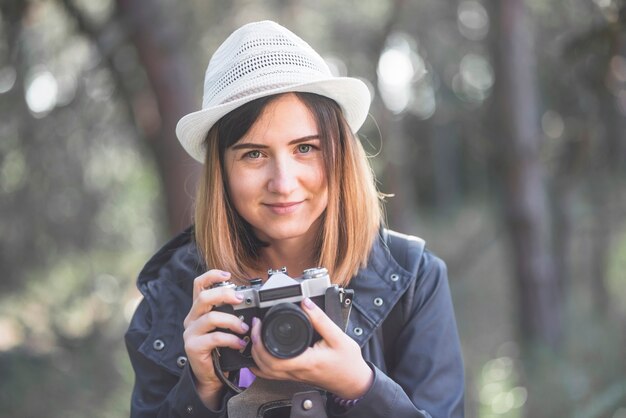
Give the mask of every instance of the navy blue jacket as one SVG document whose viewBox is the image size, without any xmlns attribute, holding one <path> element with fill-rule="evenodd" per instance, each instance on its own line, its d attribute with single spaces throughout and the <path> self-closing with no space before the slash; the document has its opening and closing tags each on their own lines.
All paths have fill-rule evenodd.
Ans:
<svg viewBox="0 0 626 418">
<path fill-rule="evenodd" d="M 441 260 L 425 249 L 423 240 L 384 230 L 373 248 L 366 268 L 361 270 L 348 286 L 356 292 L 347 332 L 361 346 L 363 356 L 375 373 L 372 387 L 356 405 L 346 410 L 328 404 L 328 417 L 381 417 L 458 418 L 464 416 L 464 377 L 462 357 L 445 265 Z M 226 402 L 233 394 L 226 393 L 221 411 L 210 411 L 203 404 L 195 390 L 193 377 L 185 355 L 183 340 L 183 321 L 191 307 L 193 279 L 206 271 L 193 240 L 193 229 L 188 229 L 168 243 L 151 258 L 139 275 L 138 287 L 144 297 L 134 315 L 126 335 L 126 344 L 136 377 L 131 404 L 131 417 L 227 417 Z M 385 354 L 382 323 L 396 303 L 402 304 L 402 325 L 390 351 Z M 403 267 L 392 257 L 386 243 L 387 235 L 394 236 L 404 250 Z"/>
</svg>

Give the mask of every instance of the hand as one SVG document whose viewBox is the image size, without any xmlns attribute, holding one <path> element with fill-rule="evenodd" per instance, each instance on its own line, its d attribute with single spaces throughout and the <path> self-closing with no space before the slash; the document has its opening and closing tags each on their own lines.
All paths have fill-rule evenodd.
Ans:
<svg viewBox="0 0 626 418">
<path fill-rule="evenodd" d="M 251 334 L 253 343 L 252 355 L 258 367 L 251 369 L 255 375 L 268 379 L 301 381 L 324 389 L 344 399 L 355 399 L 364 395 L 370 387 L 373 381 L 373 372 L 362 357 L 359 345 L 348 336 L 314 303 L 308 297 L 301 304 L 303 310 L 307 315 L 312 325 L 322 338 L 300 355 L 290 359 L 279 359 L 271 355 L 261 342 L 261 322 L 255 317 Z"/>
<path fill-rule="evenodd" d="M 234 315 L 213 310 L 215 306 L 226 304 L 237 304 L 241 302 L 242 296 L 235 293 L 234 289 L 227 287 L 212 288 L 213 285 L 230 279 L 230 273 L 217 270 L 211 270 L 195 278 L 193 288 L 193 304 L 184 322 L 185 330 L 183 334 L 184 344 L 190 366 L 196 379 L 197 390 L 205 405 L 214 410 L 218 409 L 220 405 L 220 395 L 223 384 L 216 375 L 213 365 L 211 353 L 217 347 L 228 347 L 238 350 L 247 345 L 235 335 L 221 331 L 216 331 L 217 328 L 227 329 L 240 334 L 248 332 L 248 326 Z"/>
</svg>

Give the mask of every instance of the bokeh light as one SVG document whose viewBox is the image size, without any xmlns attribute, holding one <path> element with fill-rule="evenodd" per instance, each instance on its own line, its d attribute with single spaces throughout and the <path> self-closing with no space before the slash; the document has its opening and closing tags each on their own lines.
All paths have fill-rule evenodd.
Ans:
<svg viewBox="0 0 626 418">
<path fill-rule="evenodd" d="M 515 368 L 515 364 L 512 358 L 506 356 L 502 356 L 488 361 L 483 367 L 481 376 L 482 384 L 480 387 L 479 398 L 481 405 L 480 417 L 484 418 L 501 417 L 505 416 L 510 418 L 521 416 L 521 408 L 525 405 L 528 396 L 526 388 L 518 385 L 518 378 Z"/>
<path fill-rule="evenodd" d="M 457 12 L 457 19 L 459 32 L 468 39 L 476 41 L 484 39 L 489 30 L 489 17 L 487 12 L 483 5 L 476 1 L 471 0 L 469 1 L 463 1 L 459 4 Z"/>
<path fill-rule="evenodd" d="M 426 67 L 424 61 L 414 50 L 412 46 L 412 39 L 407 35 L 399 33 L 394 33 L 387 41 L 386 46 L 379 59 L 377 70 L 378 78 L 378 84 L 382 99 L 385 105 L 392 113 L 399 114 L 405 110 L 413 98 L 411 87 L 412 84 L 420 81 L 426 73 Z"/>
<path fill-rule="evenodd" d="M 545 135 L 549 138 L 555 139 L 560 138 L 563 134 L 565 127 L 564 121 L 559 113 L 552 110 L 548 110 L 542 115 L 541 122 L 542 129 Z"/>
<path fill-rule="evenodd" d="M 26 93 L 26 102 L 31 112 L 37 117 L 43 117 L 55 107 L 57 103 L 58 84 L 56 79 L 49 71 L 43 70 L 34 70 L 32 74 L 27 78 Z"/>
<path fill-rule="evenodd" d="M 454 76 L 452 83 L 452 87 L 457 96 L 465 101 L 480 104 L 488 97 L 495 80 L 494 72 L 492 67 L 487 58 L 482 55 L 474 53 L 467 53 L 462 58 L 459 65 L 459 73 Z"/>
<path fill-rule="evenodd" d="M 25 183 L 27 174 L 25 157 L 19 149 L 13 149 L 5 154 L 4 158 L 0 167 L 0 189 L 5 193 L 12 193 L 21 188 Z"/>
<path fill-rule="evenodd" d="M 607 8 L 611 7 L 612 3 L 612 0 L 593 0 L 593 2 L 599 6 L 601 8 Z"/>
<path fill-rule="evenodd" d="M 10 66 L 8 66 L 0 69 L 0 94 L 6 93 L 12 89 L 14 85 L 16 80 L 17 74 L 14 68 Z"/>
</svg>

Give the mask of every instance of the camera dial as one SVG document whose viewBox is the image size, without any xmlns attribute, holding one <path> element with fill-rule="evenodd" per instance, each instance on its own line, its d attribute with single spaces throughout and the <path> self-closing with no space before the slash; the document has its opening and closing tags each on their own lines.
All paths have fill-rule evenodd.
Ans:
<svg viewBox="0 0 626 418">
<path fill-rule="evenodd" d="M 323 277 L 327 275 L 328 275 L 328 270 L 325 268 L 321 267 L 317 267 L 315 268 L 310 268 L 303 271 L 303 274 L 302 278 L 305 279 L 311 279 Z"/>
</svg>

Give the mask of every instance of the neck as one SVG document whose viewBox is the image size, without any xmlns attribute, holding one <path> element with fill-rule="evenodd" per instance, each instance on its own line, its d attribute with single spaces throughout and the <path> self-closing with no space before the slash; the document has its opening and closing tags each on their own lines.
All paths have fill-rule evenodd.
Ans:
<svg viewBox="0 0 626 418">
<path fill-rule="evenodd" d="M 267 269 L 279 269 L 283 267 L 287 267 L 287 274 L 292 277 L 300 276 L 305 269 L 316 267 L 317 260 L 314 255 L 315 251 L 313 243 L 303 240 L 283 240 L 279 242 L 272 242 L 269 246 L 264 248 L 261 253 L 261 260 L 259 264 L 259 268 L 262 274 L 260 277 L 267 279 Z"/>
</svg>

